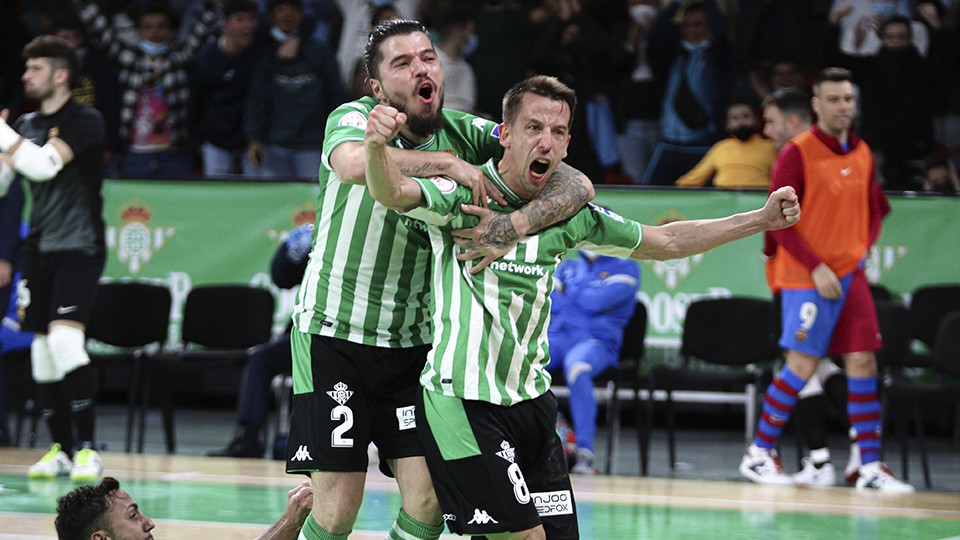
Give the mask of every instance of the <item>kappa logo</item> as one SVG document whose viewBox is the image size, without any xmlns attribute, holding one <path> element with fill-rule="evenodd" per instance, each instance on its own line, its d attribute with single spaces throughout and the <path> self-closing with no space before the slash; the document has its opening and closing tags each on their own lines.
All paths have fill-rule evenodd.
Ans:
<svg viewBox="0 0 960 540">
<path fill-rule="evenodd" d="M 495 453 L 500 457 L 512 463 L 516 462 L 515 461 L 515 448 L 511 447 L 509 442 L 503 440 L 500 446 L 501 446 L 502 450 Z"/>
<path fill-rule="evenodd" d="M 291 459 L 291 461 L 312 461 L 312 458 L 308 450 L 307 445 L 300 445 L 294 455 Z"/>
<path fill-rule="evenodd" d="M 490 516 L 486 511 L 475 508 L 474 514 L 472 519 L 467 524 L 478 524 L 483 525 L 492 523 L 497 525 L 499 522 Z"/>
<path fill-rule="evenodd" d="M 329 396 L 342 406 L 351 398 L 354 393 L 353 391 L 348 390 L 348 386 L 344 382 L 339 382 L 334 386 L 334 390 L 326 392 Z"/>
</svg>

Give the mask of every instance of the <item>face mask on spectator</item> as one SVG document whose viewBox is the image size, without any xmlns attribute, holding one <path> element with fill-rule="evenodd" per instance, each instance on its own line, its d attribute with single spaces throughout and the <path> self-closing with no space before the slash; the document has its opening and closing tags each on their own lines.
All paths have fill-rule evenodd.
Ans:
<svg viewBox="0 0 960 540">
<path fill-rule="evenodd" d="M 165 43 L 156 43 L 145 40 L 139 42 L 139 49 L 150 56 L 159 56 L 165 54 L 169 49 L 169 44 Z"/>
<path fill-rule="evenodd" d="M 270 30 L 271 36 L 278 42 L 282 43 L 286 41 L 292 37 L 295 37 L 296 33 L 287 34 L 285 33 L 277 27 L 273 26 Z"/>
<path fill-rule="evenodd" d="M 706 38 L 696 42 L 692 43 L 685 41 L 681 41 L 682 47 L 689 52 L 693 52 L 699 49 L 707 48 L 710 44 L 710 39 Z"/>
<path fill-rule="evenodd" d="M 744 126 L 731 130 L 730 132 L 733 136 L 742 141 L 746 141 L 751 138 L 756 131 L 756 128 L 752 126 Z"/>
</svg>

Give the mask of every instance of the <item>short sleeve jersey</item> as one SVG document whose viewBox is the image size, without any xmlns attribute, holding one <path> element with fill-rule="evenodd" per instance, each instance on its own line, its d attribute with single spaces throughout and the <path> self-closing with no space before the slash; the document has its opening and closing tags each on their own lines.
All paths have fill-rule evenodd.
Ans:
<svg viewBox="0 0 960 540">
<path fill-rule="evenodd" d="M 317 204 L 313 246 L 294 310 L 294 319 L 298 330 L 373 346 L 393 348 L 406 348 L 430 343 L 429 296 L 430 253 L 425 224 L 387 209 L 373 200 L 364 185 L 352 185 L 340 182 L 329 162 L 329 156 L 339 144 L 362 141 L 369 114 L 377 103 L 373 98 L 363 98 L 340 106 L 328 117 L 323 144 L 323 163 L 319 172 L 320 193 Z M 448 152 L 470 163 L 479 163 L 502 155 L 497 124 L 470 114 L 443 110 L 445 125 L 423 143 L 414 144 L 399 136 L 390 145 L 408 149 Z"/>
<path fill-rule="evenodd" d="M 42 253 L 75 250 L 91 255 L 104 252 L 104 223 L 102 217 L 103 160 L 106 138 L 106 129 L 102 115 L 96 109 L 80 104 L 72 99 L 52 115 L 44 115 L 39 112 L 29 113 L 19 118 L 14 127 L 23 137 L 42 147 L 54 136 L 64 141 L 72 150 L 74 157 L 52 180 L 44 182 L 30 182 L 32 201 L 30 228 L 27 244 Z"/>
<path fill-rule="evenodd" d="M 456 228 L 473 226 L 479 218 L 460 212 L 460 204 L 471 201 L 471 192 L 444 177 L 417 179 L 425 200 L 424 205 L 405 214 L 426 223 L 433 252 L 431 315 L 434 329 L 433 348 L 421 377 L 421 383 L 426 390 L 464 399 L 479 400 L 506 406 L 538 397 L 549 389 L 550 376 L 546 369 L 549 359 L 547 334 L 554 271 L 568 250 L 582 248 L 613 256 L 625 258 L 638 248 L 642 240 L 642 229 L 639 223 L 624 218 L 602 207 L 590 204 L 566 221 L 556 224 L 520 241 L 514 249 L 477 274 L 470 275 L 466 263 L 455 259 L 463 250 L 453 242 L 451 231 Z M 506 195 L 508 207 L 500 207 L 491 201 L 491 210 L 511 211 L 525 204 L 498 174 L 496 160 L 490 160 L 482 166 L 483 173 Z"/>
</svg>

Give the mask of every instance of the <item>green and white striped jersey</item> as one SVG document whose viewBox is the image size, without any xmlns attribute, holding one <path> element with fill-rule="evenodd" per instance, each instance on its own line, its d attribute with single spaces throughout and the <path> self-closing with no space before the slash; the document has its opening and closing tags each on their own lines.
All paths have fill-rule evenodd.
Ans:
<svg viewBox="0 0 960 540">
<path fill-rule="evenodd" d="M 339 144 L 362 141 L 369 114 L 377 102 L 370 97 L 339 106 L 327 119 L 323 149 L 323 162 L 319 172 L 320 191 L 317 204 L 313 246 L 294 310 L 294 321 L 298 330 L 373 346 L 403 348 L 431 343 L 430 324 L 428 320 L 430 253 L 424 224 L 385 208 L 370 197 L 365 186 L 340 183 L 329 162 L 329 156 Z M 473 164 L 502 156 L 497 124 L 469 114 L 444 109 L 445 126 L 428 140 L 417 146 L 399 136 L 391 144 L 399 147 L 420 150 L 448 152 Z"/>
<path fill-rule="evenodd" d="M 417 179 L 426 202 L 405 214 L 426 223 L 433 252 L 431 316 L 434 330 L 433 347 L 421 377 L 421 383 L 426 390 L 464 399 L 479 400 L 506 406 L 537 397 L 548 391 L 551 379 L 546 369 L 549 359 L 547 332 L 550 316 L 550 298 L 555 270 L 565 253 L 578 247 L 613 256 L 628 257 L 642 243 L 641 225 L 596 205 L 589 205 L 566 221 L 556 224 L 520 241 L 512 251 L 477 274 L 471 276 L 467 263 L 456 260 L 456 255 L 464 251 L 453 242 L 451 231 L 457 228 L 474 226 L 478 218 L 460 212 L 460 204 L 472 201 L 470 191 L 441 176 L 427 179 Z M 508 201 L 506 209 L 491 202 L 492 210 L 511 211 L 525 204 L 507 185 L 497 170 L 497 160 L 491 159 L 481 167 L 484 173 L 504 194 Z"/>
</svg>

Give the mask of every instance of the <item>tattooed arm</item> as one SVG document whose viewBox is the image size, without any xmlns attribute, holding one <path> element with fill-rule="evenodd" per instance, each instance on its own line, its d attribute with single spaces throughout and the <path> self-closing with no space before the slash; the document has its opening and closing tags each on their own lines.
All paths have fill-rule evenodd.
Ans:
<svg viewBox="0 0 960 540">
<path fill-rule="evenodd" d="M 474 228 L 452 231 L 457 244 L 468 250 L 457 258 L 463 261 L 481 258 L 471 269 L 471 273 L 476 273 L 506 253 L 522 238 L 539 231 L 545 227 L 569 218 L 594 197 L 595 193 L 592 184 L 588 178 L 577 170 L 561 162 L 539 194 L 524 207 L 509 214 L 499 214 L 483 208 L 465 205 L 462 211 L 480 217 L 480 222 Z"/>
<path fill-rule="evenodd" d="M 463 186 L 470 188 L 474 195 L 474 203 L 485 205 L 487 196 L 502 204 L 506 204 L 502 194 L 488 183 L 480 170 L 476 167 L 451 154 L 445 152 L 410 150 L 387 146 L 386 150 L 390 161 L 398 165 L 401 172 L 404 176 L 425 178 L 440 175 L 447 176 Z M 331 156 L 330 163 L 340 180 L 345 183 L 362 185 L 366 183 L 365 171 L 366 157 L 363 142 L 346 142 L 336 147 Z"/>
</svg>

